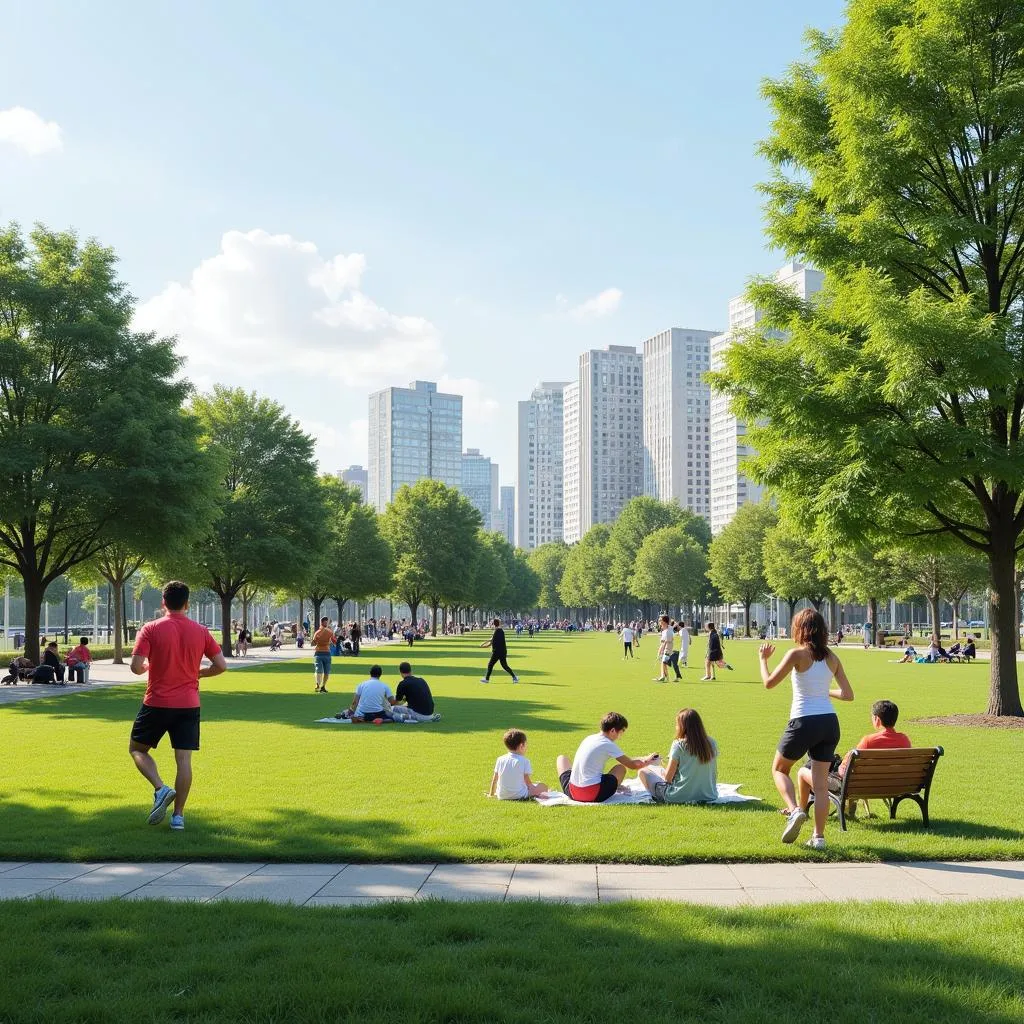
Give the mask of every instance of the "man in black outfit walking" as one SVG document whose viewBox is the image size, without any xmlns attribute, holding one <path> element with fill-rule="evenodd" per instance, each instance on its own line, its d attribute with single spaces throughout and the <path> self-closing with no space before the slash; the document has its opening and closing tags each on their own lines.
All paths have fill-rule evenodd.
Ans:
<svg viewBox="0 0 1024 1024">
<path fill-rule="evenodd" d="M 485 677 L 481 678 L 480 683 L 489 683 L 492 670 L 496 663 L 500 663 L 502 667 L 512 678 L 513 684 L 518 683 L 518 678 L 507 663 L 507 645 L 504 631 L 501 627 L 501 619 L 495 618 L 492 623 L 494 630 L 490 639 L 479 646 L 484 647 L 491 647 L 491 656 L 489 660 Z"/>
</svg>

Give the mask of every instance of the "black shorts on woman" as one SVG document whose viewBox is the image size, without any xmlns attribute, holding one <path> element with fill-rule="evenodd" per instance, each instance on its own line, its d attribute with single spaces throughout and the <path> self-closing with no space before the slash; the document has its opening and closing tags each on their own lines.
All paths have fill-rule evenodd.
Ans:
<svg viewBox="0 0 1024 1024">
<path fill-rule="evenodd" d="M 790 719 L 777 747 L 778 753 L 787 760 L 797 761 L 809 754 L 811 760 L 831 763 L 840 739 L 840 729 L 838 716 L 833 712 Z"/>
</svg>

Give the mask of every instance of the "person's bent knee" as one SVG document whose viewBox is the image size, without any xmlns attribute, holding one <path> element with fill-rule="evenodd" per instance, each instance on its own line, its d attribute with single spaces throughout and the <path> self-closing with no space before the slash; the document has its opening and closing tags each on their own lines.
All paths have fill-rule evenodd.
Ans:
<svg viewBox="0 0 1024 1024">
<path fill-rule="evenodd" d="M 131 755 L 138 753 L 147 753 L 153 748 L 149 745 L 147 745 L 134 740 L 130 740 L 128 750 Z"/>
</svg>

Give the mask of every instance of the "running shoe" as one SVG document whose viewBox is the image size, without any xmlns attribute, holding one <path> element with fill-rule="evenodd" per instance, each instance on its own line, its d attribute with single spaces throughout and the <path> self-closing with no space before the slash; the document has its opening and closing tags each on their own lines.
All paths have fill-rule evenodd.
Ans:
<svg viewBox="0 0 1024 1024">
<path fill-rule="evenodd" d="M 824 837 L 815 835 L 804 844 L 805 847 L 814 850 L 822 851 L 826 849 L 826 842 Z"/>
<path fill-rule="evenodd" d="M 153 825 L 159 824 L 165 819 L 167 808 L 173 801 L 175 797 L 175 790 L 167 785 L 164 785 L 155 791 L 153 806 L 148 817 L 148 824 Z"/>
<path fill-rule="evenodd" d="M 170 822 L 170 829 L 179 831 L 184 830 L 185 826 L 184 817 L 182 814 L 172 814 Z"/>
<path fill-rule="evenodd" d="M 491 681 L 487 678 L 482 678 L 479 680 L 481 684 L 487 684 Z"/>
<path fill-rule="evenodd" d="M 798 837 L 803 825 L 808 819 L 807 813 L 797 806 L 789 815 L 787 819 L 787 823 L 782 834 L 781 839 L 783 843 L 790 844 L 794 843 Z"/>
<path fill-rule="evenodd" d="M 514 675 L 513 675 L 512 679 L 512 683 L 513 685 L 518 683 L 519 681 L 518 677 Z"/>
<path fill-rule="evenodd" d="M 442 717 L 440 713 L 435 712 L 431 717 L 431 722 L 436 722 L 440 721 Z"/>
</svg>

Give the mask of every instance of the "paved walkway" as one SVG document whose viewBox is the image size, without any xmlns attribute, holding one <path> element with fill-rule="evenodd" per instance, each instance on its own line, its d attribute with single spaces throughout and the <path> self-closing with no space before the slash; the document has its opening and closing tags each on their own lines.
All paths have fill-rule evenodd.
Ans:
<svg viewBox="0 0 1024 1024">
<path fill-rule="evenodd" d="M 699 864 L 675 866 L 568 864 L 397 864 L 129 863 L 0 863 L 0 899 L 40 896 L 72 900 L 120 898 L 200 901 L 259 900 L 308 906 L 365 905 L 386 900 L 419 900 L 426 899 L 603 903 L 637 899 L 653 899 L 727 907 L 775 904 L 864 900 L 958 902 L 985 899 L 1024 899 L 1024 861 L 1007 862 L 809 863 L 793 864 Z"/>
</svg>

